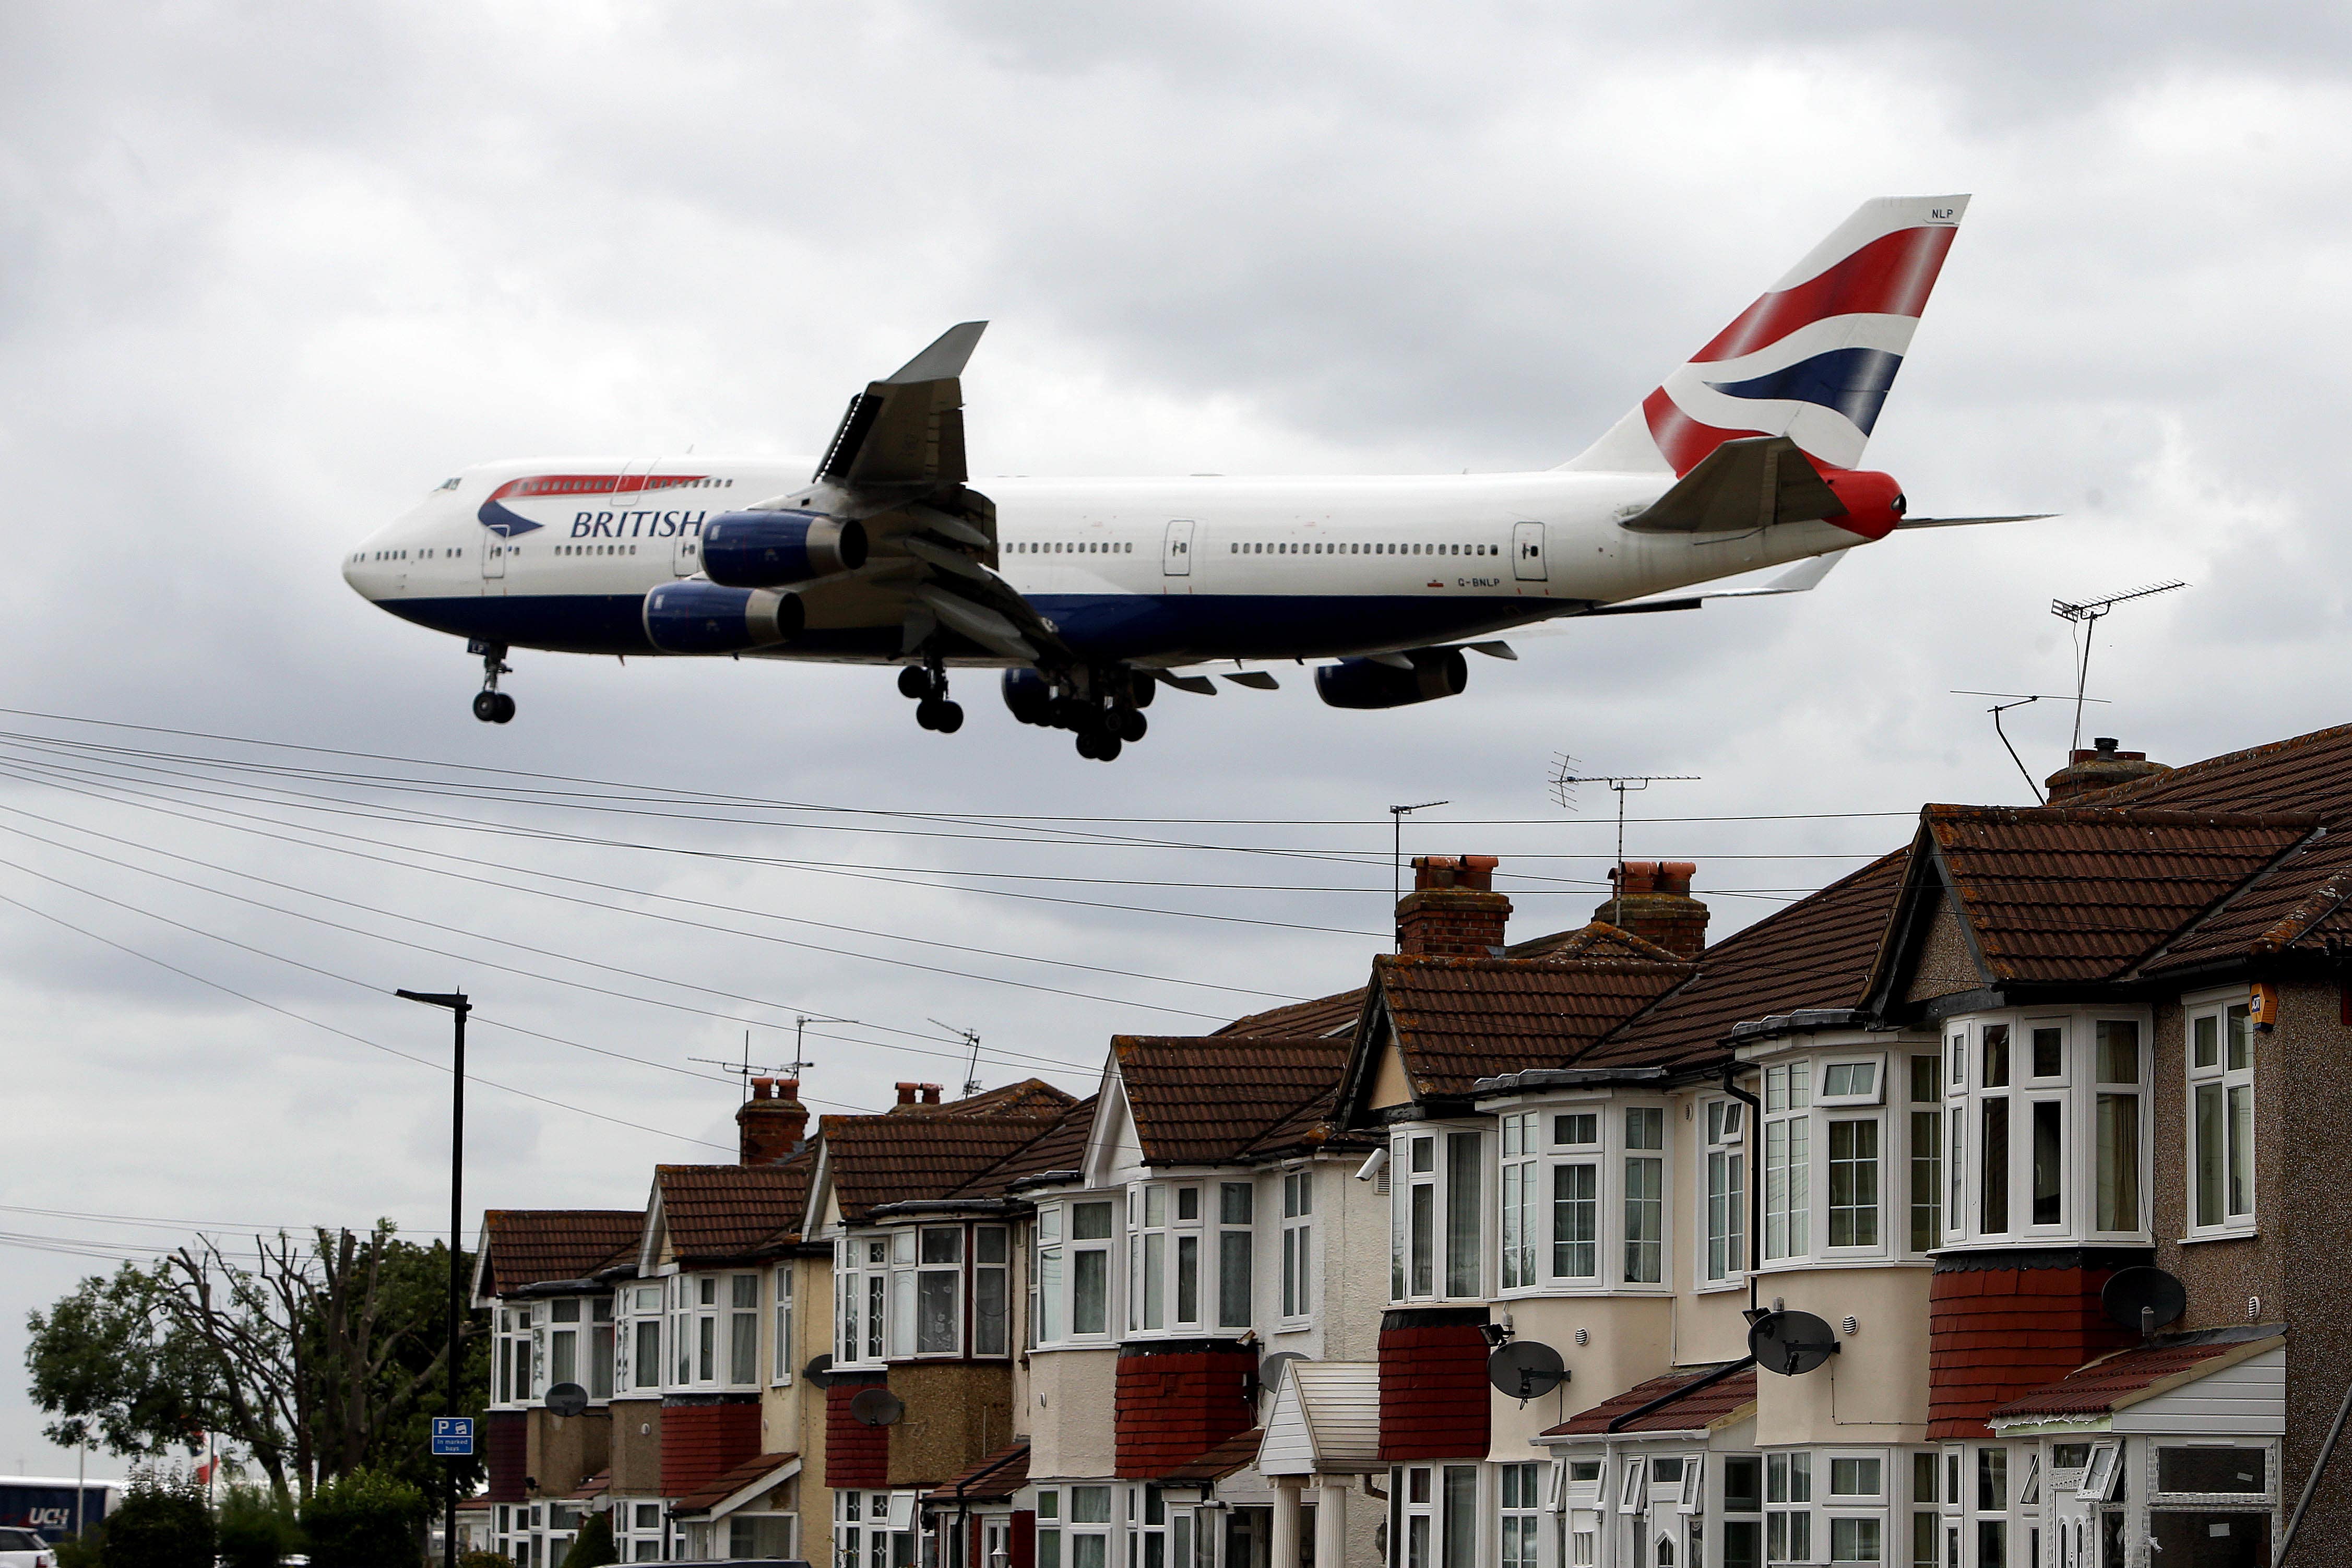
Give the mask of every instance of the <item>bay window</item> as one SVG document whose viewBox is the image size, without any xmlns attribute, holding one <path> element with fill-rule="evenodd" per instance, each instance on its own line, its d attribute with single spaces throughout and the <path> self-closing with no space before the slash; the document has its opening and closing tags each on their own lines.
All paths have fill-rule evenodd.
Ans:
<svg viewBox="0 0 2352 1568">
<path fill-rule="evenodd" d="M 2254 1215 L 2253 1066 L 2248 1005 L 2234 1004 L 2196 1011 L 2190 1016 L 2189 1061 L 2190 1207 L 2190 1233 L 2231 1231 L 2248 1226 Z"/>
<path fill-rule="evenodd" d="M 1922 1103 L 1929 1075 L 1926 1058 L 1912 1060 L 1910 1249 L 1918 1252 L 1974 1241 L 2137 1236 L 2145 1231 L 2145 1022 L 2085 1014 L 2054 1016 L 2013 1016 L 1956 1023 L 1948 1036 L 1946 1106 L 1939 1143 L 1932 1113 Z M 1945 1180 L 1940 1214 L 1934 1204 L 1938 1167 Z"/>
<path fill-rule="evenodd" d="M 1287 1320 L 1305 1319 L 1310 1315 L 1313 1173 L 1310 1167 L 1285 1173 L 1283 1179 L 1284 1202 L 1281 1237 L 1281 1315 Z"/>
<path fill-rule="evenodd" d="M 1401 1136 L 1392 1142 L 1391 1163 L 1400 1172 L 1391 1187 L 1392 1219 L 1391 1269 L 1393 1300 L 1475 1297 L 1483 1294 L 1481 1259 L 1483 1138 L 1475 1131 L 1430 1131 Z"/>
<path fill-rule="evenodd" d="M 1198 1331 L 1201 1321 L 1202 1187 L 1194 1184 L 1147 1184 L 1129 1191 L 1128 1328 L 1146 1331 Z"/>
<path fill-rule="evenodd" d="M 1049 1343 L 1076 1339 L 1102 1339 L 1111 1332 L 1110 1309 L 1111 1254 L 1114 1244 L 1114 1202 L 1105 1199 L 1040 1205 L 1036 1226 L 1036 1317 L 1038 1343 Z"/>
<path fill-rule="evenodd" d="M 1706 1103 L 1704 1147 L 1705 1171 L 1705 1230 L 1704 1279 L 1710 1284 L 1730 1280 L 1745 1271 L 1746 1184 L 1745 1180 L 1745 1103 L 1736 1100 L 1712 1100 Z"/>
</svg>

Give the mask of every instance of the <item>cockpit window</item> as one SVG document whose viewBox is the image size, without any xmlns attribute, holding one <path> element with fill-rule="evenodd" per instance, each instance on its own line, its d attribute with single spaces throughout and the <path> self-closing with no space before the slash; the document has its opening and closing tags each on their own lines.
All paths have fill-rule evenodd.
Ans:
<svg viewBox="0 0 2352 1568">
<path fill-rule="evenodd" d="M 447 479 L 436 488 L 436 492 L 455 490 L 460 486 L 461 476 Z"/>
</svg>

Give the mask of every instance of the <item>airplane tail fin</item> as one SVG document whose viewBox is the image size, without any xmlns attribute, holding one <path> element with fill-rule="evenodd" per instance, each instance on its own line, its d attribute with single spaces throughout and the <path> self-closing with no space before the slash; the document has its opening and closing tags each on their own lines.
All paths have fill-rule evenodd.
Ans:
<svg viewBox="0 0 2352 1568">
<path fill-rule="evenodd" d="M 1858 210 L 1590 448 L 1559 467 L 1566 469 L 1686 473 L 1723 442 L 1759 436 L 1789 436 L 1819 465 L 1844 469 L 1856 467 L 1969 202 L 1964 195 L 1872 199 Z"/>
</svg>

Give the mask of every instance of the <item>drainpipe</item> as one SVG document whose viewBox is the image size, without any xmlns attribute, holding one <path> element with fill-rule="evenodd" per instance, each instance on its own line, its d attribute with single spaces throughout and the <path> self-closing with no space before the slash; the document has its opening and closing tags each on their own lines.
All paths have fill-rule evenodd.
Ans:
<svg viewBox="0 0 2352 1568">
<path fill-rule="evenodd" d="M 1007 1465 L 1016 1457 L 1026 1453 L 1026 1447 L 1016 1447 L 992 1463 L 961 1479 L 957 1483 L 954 1494 L 958 1510 L 956 1518 L 954 1560 L 960 1564 L 967 1555 L 968 1529 L 970 1504 L 965 1493 L 969 1486 Z"/>
<path fill-rule="evenodd" d="M 2315 1461 L 2273 1560 L 2273 1565 L 2284 1563 L 2295 1539 L 2297 1531 L 2315 1494 L 2323 1472 L 2345 1430 L 2348 1417 L 2352 1417 L 2352 1386 L 2348 1384 L 2329 1434 Z"/>
<path fill-rule="evenodd" d="M 1749 1293 L 1748 1321 L 1753 1322 L 1758 1311 L 1758 1267 L 1761 1244 L 1760 1206 L 1761 1181 L 1756 1153 L 1760 1145 L 1761 1102 L 1758 1096 L 1738 1087 L 1736 1081 L 1737 1065 L 1727 1063 L 1722 1070 L 1722 1087 L 1725 1092 L 1748 1106 L 1748 1159 L 1746 1163 L 1748 1216 L 1747 1256 Z"/>
</svg>

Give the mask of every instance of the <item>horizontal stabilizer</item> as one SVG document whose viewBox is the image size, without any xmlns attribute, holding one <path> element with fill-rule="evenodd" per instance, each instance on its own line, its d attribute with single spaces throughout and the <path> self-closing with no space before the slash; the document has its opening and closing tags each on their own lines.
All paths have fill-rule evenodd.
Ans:
<svg viewBox="0 0 2352 1568">
<path fill-rule="evenodd" d="M 1772 524 L 1812 521 L 1844 515 L 1847 510 L 1793 441 L 1780 435 L 1726 441 L 1715 448 L 1644 511 L 1622 524 L 1629 530 L 1648 532 L 1730 532 L 1760 529 Z"/>
<path fill-rule="evenodd" d="M 1898 529 L 1911 529 L 1970 526 L 2028 521 L 2040 521 L 2062 515 L 2053 513 L 1950 518 L 1903 518 L 1896 525 Z"/>
<path fill-rule="evenodd" d="M 1807 592 L 1816 587 L 1846 555 L 1849 550 L 1838 550 L 1804 561 L 1761 586 L 1669 598 L 1641 600 L 1596 606 L 1570 618 L 1580 619 L 1594 616 L 1647 613 L 1696 609 L 1711 600 L 1753 596 L 1768 596 Z M 1560 622 L 1547 623 L 1543 629 L 1549 630 L 1559 626 Z"/>
</svg>

